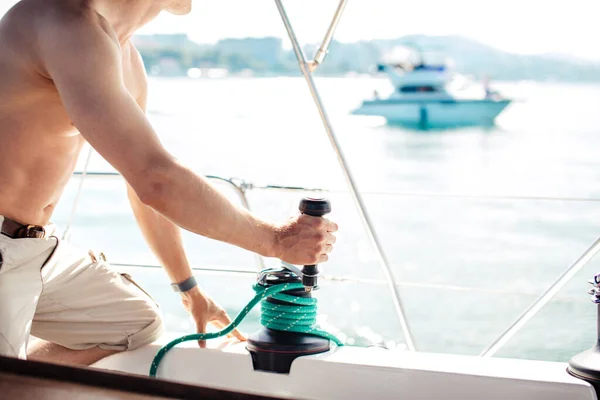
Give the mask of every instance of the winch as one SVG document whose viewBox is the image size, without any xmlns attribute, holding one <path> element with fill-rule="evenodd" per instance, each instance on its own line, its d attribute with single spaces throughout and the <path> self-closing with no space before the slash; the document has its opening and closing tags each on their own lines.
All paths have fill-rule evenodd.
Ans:
<svg viewBox="0 0 600 400">
<path fill-rule="evenodd" d="M 290 297 L 285 299 L 273 297 L 267 298 L 263 305 L 261 321 L 264 327 L 249 337 L 247 348 L 252 356 L 254 368 L 260 370 L 281 373 L 288 373 L 294 359 L 300 356 L 316 354 L 328 351 L 330 347 L 330 339 L 303 332 L 294 332 L 287 330 L 285 325 L 275 326 L 272 322 L 279 321 L 283 318 L 288 320 L 286 324 L 304 324 L 308 326 L 313 326 L 316 318 L 316 299 L 312 299 L 311 291 L 318 288 L 318 275 L 319 271 L 317 265 L 304 265 L 301 271 L 289 264 L 285 264 L 280 268 L 275 268 L 263 271 L 259 277 L 258 284 L 266 288 L 278 285 L 292 283 L 300 283 L 305 287 L 280 293 Z M 317 217 L 321 217 L 332 210 L 329 201 L 325 199 L 318 199 L 306 198 L 301 201 L 299 209 L 301 213 Z M 297 306 L 299 299 L 303 299 L 306 305 Z M 306 317 L 298 319 L 298 313 Z M 315 301 L 305 301 L 309 299 Z"/>
<path fill-rule="evenodd" d="M 593 287 L 588 292 L 591 296 L 592 303 L 597 304 L 597 338 L 593 347 L 572 357 L 570 361 L 567 369 L 570 374 L 576 377 L 584 380 L 590 383 L 594 388 L 598 397 L 600 397 L 600 273 L 598 273 L 592 279 L 588 281 Z"/>
<path fill-rule="evenodd" d="M 341 346 L 342 342 L 332 335 L 316 327 L 317 307 L 317 299 L 312 297 L 312 291 L 318 288 L 318 265 L 304 265 L 302 270 L 290 264 L 283 262 L 282 267 L 263 270 L 253 288 L 256 294 L 227 327 L 217 332 L 186 335 L 170 342 L 159 350 L 152 362 L 149 375 L 155 376 L 161 360 L 169 350 L 178 344 L 186 341 L 205 340 L 225 336 L 236 328 L 256 304 L 261 303 L 261 322 L 262 328 L 250 336 L 246 347 L 252 357 L 254 370 L 282 373 L 289 373 L 292 363 L 297 357 L 322 353 L 329 350 L 331 341 Z M 331 211 L 331 204 L 327 199 L 304 198 L 300 203 L 300 213 L 320 218 Z"/>
</svg>

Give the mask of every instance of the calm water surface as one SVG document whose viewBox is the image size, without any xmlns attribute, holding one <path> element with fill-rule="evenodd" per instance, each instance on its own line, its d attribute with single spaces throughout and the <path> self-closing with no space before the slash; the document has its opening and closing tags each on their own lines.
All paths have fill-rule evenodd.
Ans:
<svg viewBox="0 0 600 400">
<path fill-rule="evenodd" d="M 559 84 L 503 83 L 497 86 L 506 93 L 519 99 L 498 118 L 496 127 L 419 132 L 385 125 L 379 118 L 350 116 L 349 111 L 375 90 L 390 91 L 386 81 L 366 78 L 324 78 L 316 80 L 324 101 L 392 267 L 418 350 L 476 355 L 488 345 L 600 235 L 600 203 L 589 199 L 600 199 L 600 112 L 600 86 Z M 150 79 L 149 116 L 164 145 L 177 157 L 199 173 L 241 178 L 258 185 L 273 184 L 329 189 L 334 211 L 331 216 L 340 226 L 338 244 L 322 272 L 347 281 L 324 281 L 318 294 L 322 324 L 350 344 L 384 343 L 392 347 L 404 341 L 376 255 L 358 218 L 335 157 L 303 80 L 296 78 L 208 80 Z M 600 270 L 600 263 L 594 259 L 497 355 L 501 356 L 562 361 L 593 344 L 595 332 L 595 309 L 587 294 L 587 280 Z M 104 251 L 112 262 L 157 265 L 137 229 L 127 203 L 123 181 L 116 179 L 87 179 L 72 229 L 72 241 L 84 247 Z M 256 270 L 255 260 L 250 253 L 187 233 L 184 238 L 192 265 Z M 197 273 L 202 286 L 234 316 L 252 296 L 253 274 Z M 161 303 L 171 333 L 191 333 L 194 326 L 170 288 L 162 270 L 149 268 L 132 272 Z M 254 190 L 247 193 L 252 209 L 263 218 L 282 220 L 293 214 L 303 193 Z M 72 180 L 54 219 L 63 226 L 68 221 L 79 180 Z M 90 171 L 112 170 L 97 154 L 92 155 Z M 251 333 L 258 325 L 256 311 L 241 327 Z M 225 186 L 220 186 L 236 202 L 235 194 Z"/>
</svg>

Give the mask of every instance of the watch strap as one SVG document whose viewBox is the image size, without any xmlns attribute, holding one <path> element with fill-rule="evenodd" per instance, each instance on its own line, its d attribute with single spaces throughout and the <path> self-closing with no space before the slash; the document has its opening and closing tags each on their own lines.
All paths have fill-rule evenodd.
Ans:
<svg viewBox="0 0 600 400">
<path fill-rule="evenodd" d="M 194 276 L 192 276 L 187 279 L 179 283 L 172 283 L 171 286 L 175 292 L 177 292 L 181 293 L 186 292 L 192 289 L 197 286 L 197 282 Z"/>
</svg>

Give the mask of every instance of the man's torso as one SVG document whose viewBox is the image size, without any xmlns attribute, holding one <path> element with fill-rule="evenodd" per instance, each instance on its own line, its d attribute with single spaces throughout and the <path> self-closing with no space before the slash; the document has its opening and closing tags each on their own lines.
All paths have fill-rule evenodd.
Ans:
<svg viewBox="0 0 600 400">
<path fill-rule="evenodd" d="M 47 15 L 52 15 L 53 23 L 60 22 L 62 12 L 72 18 L 72 8 L 78 1 L 66 2 L 59 0 L 24 0 L 15 6 L 0 22 L 0 214 L 26 224 L 44 225 L 48 222 L 64 188 L 74 170 L 81 148 L 85 141 L 73 125 L 63 106 L 58 92 L 52 81 L 52 77 L 45 72 L 43 61 L 36 49 L 38 36 L 48 25 Z M 122 47 L 123 78 L 126 87 L 134 98 L 139 99 L 144 95 L 146 88 L 145 74 L 140 56 L 128 41 Z M 82 12 L 81 17 L 95 23 L 88 12 Z M 71 54 L 72 62 L 77 64 L 77 54 Z"/>
</svg>

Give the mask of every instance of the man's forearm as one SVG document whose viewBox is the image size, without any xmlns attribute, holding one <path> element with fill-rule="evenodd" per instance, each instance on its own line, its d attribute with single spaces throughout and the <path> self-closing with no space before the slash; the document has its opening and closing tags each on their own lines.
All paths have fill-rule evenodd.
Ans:
<svg viewBox="0 0 600 400">
<path fill-rule="evenodd" d="M 257 218 L 246 210 L 233 204 L 221 193 L 205 179 L 197 175 L 176 161 L 163 168 L 157 168 L 152 172 L 153 176 L 149 178 L 152 189 L 143 197 L 144 203 L 165 216 L 179 226 L 185 229 L 209 238 L 229 243 L 268 257 L 277 256 L 276 245 L 277 237 L 277 228 L 273 225 Z"/>
<path fill-rule="evenodd" d="M 184 281 L 192 275 L 191 269 L 183 248 L 180 228 L 156 211 L 142 203 L 132 188 L 128 185 L 128 195 L 131 205 L 133 211 L 139 226 L 146 241 L 154 253 L 158 258 L 173 283 L 178 283 Z"/>
</svg>

